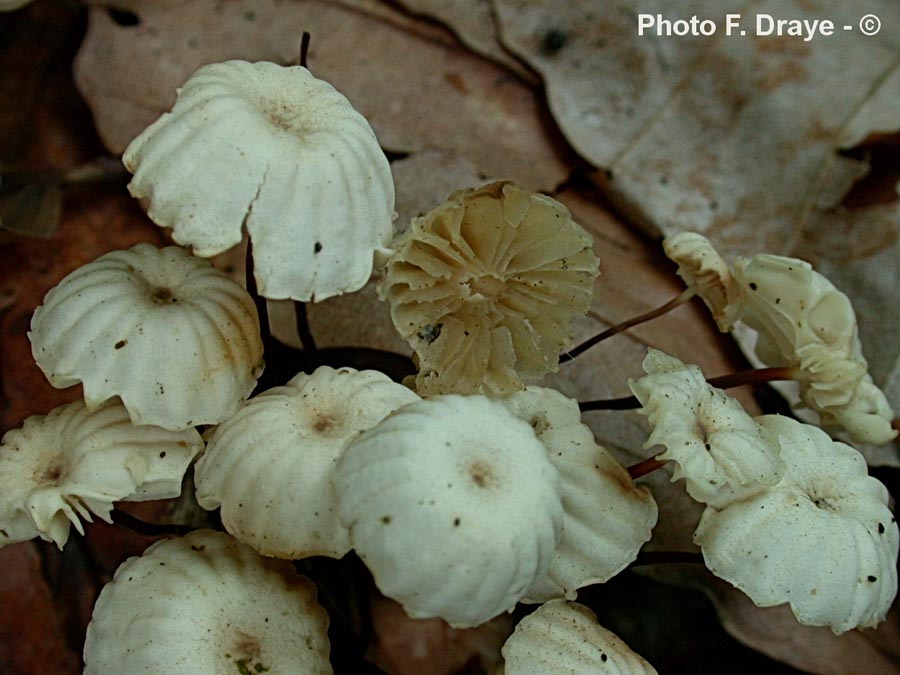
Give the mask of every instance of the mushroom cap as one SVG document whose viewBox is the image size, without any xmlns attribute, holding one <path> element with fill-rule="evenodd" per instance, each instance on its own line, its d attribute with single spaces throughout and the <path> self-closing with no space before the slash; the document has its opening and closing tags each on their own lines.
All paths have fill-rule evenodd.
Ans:
<svg viewBox="0 0 900 675">
<path fill-rule="evenodd" d="M 148 244 L 139 244 L 128 250 L 111 252 L 72 272 L 48 293 L 33 315 L 29 335 L 35 360 L 54 387 L 63 388 L 82 382 L 87 408 L 94 408 L 110 398 L 119 395 L 135 424 L 150 424 L 172 429 L 217 423 L 233 414 L 252 391 L 261 372 L 263 350 L 256 309 L 247 291 L 207 263 L 177 247 L 157 248 Z"/>
<path fill-rule="evenodd" d="M 661 445 L 667 449 L 657 457 L 662 460 L 672 460 L 676 464 L 672 480 L 685 479 L 687 492 L 698 501 L 706 503 L 714 501 L 724 487 L 755 490 L 757 485 L 773 485 L 779 481 L 784 471 L 777 441 L 762 429 L 737 401 L 707 383 L 699 367 L 679 360 L 658 350 L 650 349 L 642 364 L 647 376 L 628 384 L 643 406 L 638 412 L 647 416 L 653 430 L 644 448 Z"/>
<path fill-rule="evenodd" d="M 657 671 L 613 633 L 600 626 L 594 613 L 583 605 L 557 599 L 546 603 L 521 621 L 501 650 L 505 661 L 505 675 L 656 675 Z"/>
<path fill-rule="evenodd" d="M 643 486 L 636 486 L 627 472 L 608 450 L 597 444 L 589 427 L 582 423 L 578 403 L 552 389 L 531 386 L 501 400 L 515 416 L 531 425 L 561 477 L 563 514 L 562 535 L 547 574 L 534 582 L 528 590 L 523 602 L 542 602 L 564 596 L 571 600 L 577 596 L 577 589 L 590 584 L 605 582 L 620 572 L 635 559 L 642 545 L 650 539 L 652 529 L 657 520 L 657 506 L 649 490 Z"/>
<path fill-rule="evenodd" d="M 677 273 L 682 278 L 689 288 L 694 289 L 710 310 L 720 330 L 725 333 L 731 330 L 741 311 L 741 296 L 737 285 L 725 261 L 712 246 L 708 239 L 699 234 L 690 232 L 683 232 L 667 238 L 662 242 L 666 256 L 678 265 Z"/>
<path fill-rule="evenodd" d="M 130 143 L 123 156 L 124 165 L 135 175 L 128 186 L 132 196 L 149 199 L 148 216 L 160 226 L 173 228 L 175 242 L 193 247 L 195 254 L 206 257 L 218 254 L 240 243 L 245 222 L 253 245 L 254 270 L 260 294 L 271 299 L 319 300 L 361 288 L 371 276 L 375 251 L 387 246 L 393 236 L 394 190 L 390 167 L 369 124 L 338 91 L 300 66 L 284 67 L 268 62 L 250 63 L 235 60 L 201 67 L 180 89 L 175 106 Z"/>
<path fill-rule="evenodd" d="M 204 455 L 197 463 L 195 473 L 198 503 L 206 509 L 221 507 L 222 524 L 235 537 L 267 556 L 296 559 L 317 555 L 341 557 L 351 549 L 349 533 L 338 521 L 336 498 L 331 482 L 332 468 L 348 441 L 395 409 L 419 399 L 418 395 L 379 372 L 341 368 L 337 370 L 323 366 L 310 375 L 300 373 L 284 386 L 273 388 L 248 401 L 242 409 L 217 428 Z"/>
<path fill-rule="evenodd" d="M 92 522 L 92 514 L 109 523 L 113 502 L 171 498 L 180 495 L 183 477 L 191 461 L 202 449 L 203 443 L 196 430 L 171 431 L 152 426 L 134 427 L 125 408 L 117 401 L 110 401 L 90 412 L 81 401 L 56 408 L 47 415 L 28 417 L 21 428 L 7 432 L 0 443 L 0 546 L 37 537 L 54 542 L 61 549 L 67 540 L 71 524 L 83 535 L 80 517 Z"/>
<path fill-rule="evenodd" d="M 522 378 L 534 378 L 557 369 L 559 353 L 572 345 L 574 321 L 588 313 L 598 268 L 591 235 L 572 221 L 569 211 L 559 202 L 503 181 L 478 188 L 454 192 L 447 201 L 424 216 L 413 220 L 410 228 L 394 245 L 396 251 L 387 264 L 380 294 L 390 302 L 393 324 L 415 351 L 420 367 L 415 386 L 420 394 L 463 393 L 507 394 L 522 388 Z"/>
<path fill-rule="evenodd" d="M 799 623 L 830 626 L 836 634 L 858 627 L 871 627 L 883 620 L 897 592 L 898 527 L 888 507 L 888 491 L 879 481 L 868 476 L 865 460 L 856 450 L 831 439 L 819 428 L 776 415 L 758 417 L 760 425 L 778 437 L 787 470 L 779 485 L 761 488 L 756 494 L 726 502 L 722 508 L 707 507 L 693 538 L 702 549 L 706 565 L 713 572 L 747 594 L 760 607 L 789 603 Z"/>
<path fill-rule="evenodd" d="M 403 407 L 351 442 L 338 462 L 334 474 L 341 520 L 350 530 L 354 548 L 372 572 L 378 587 L 384 594 L 399 601 L 412 618 L 440 617 L 455 627 L 475 626 L 515 606 L 536 578 L 547 573 L 562 529 L 563 511 L 560 499 L 560 478 L 530 426 L 512 415 L 503 404 L 480 396 L 447 395 L 423 400 Z"/>
<path fill-rule="evenodd" d="M 773 255 L 761 254 L 749 259 L 737 259 L 732 268 L 742 296 L 744 309 L 741 319 L 759 333 L 755 354 L 767 365 L 799 367 L 800 394 L 803 401 L 818 412 L 824 426 L 846 429 L 855 441 L 885 444 L 898 434 L 890 425 L 894 415 L 882 391 L 875 386 L 867 372 L 868 364 L 862 353 L 855 314 L 849 299 L 805 261 Z"/>
<path fill-rule="evenodd" d="M 223 673 L 273 673 L 299 675 L 330 675 L 327 613 L 317 604 L 314 584 L 297 574 L 289 562 L 262 558 L 248 547 L 221 533 L 201 529 L 185 537 L 156 542 L 139 557 L 132 557 L 119 567 L 112 581 L 103 588 L 96 603 L 84 646 L 85 675 L 121 674 L 124 668 L 131 674 L 188 673 L 195 675 L 219 675 Z"/>
</svg>

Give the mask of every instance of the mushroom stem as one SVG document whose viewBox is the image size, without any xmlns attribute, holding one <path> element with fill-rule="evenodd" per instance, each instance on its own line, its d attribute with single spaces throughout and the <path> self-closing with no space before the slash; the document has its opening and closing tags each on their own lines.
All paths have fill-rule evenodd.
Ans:
<svg viewBox="0 0 900 675">
<path fill-rule="evenodd" d="M 115 524 L 119 524 L 136 533 L 145 536 L 185 535 L 195 530 L 196 528 L 186 525 L 171 523 L 166 524 L 152 523 L 137 518 L 117 508 L 113 508 L 112 513 Z"/>
<path fill-rule="evenodd" d="M 690 300 L 696 293 L 695 289 L 687 288 L 677 296 L 662 306 L 613 326 L 589 339 L 560 356 L 559 363 L 561 364 L 571 360 L 598 343 L 626 330 L 631 327 L 658 317 L 672 310 Z"/>
<path fill-rule="evenodd" d="M 308 69 L 308 62 L 307 60 L 309 47 L 311 36 L 309 32 L 303 31 L 301 38 L 299 64 L 301 66 Z"/>
<path fill-rule="evenodd" d="M 579 402 L 579 408 L 581 412 L 600 410 L 626 410 L 639 408 L 641 405 L 639 400 L 634 396 L 628 396 L 619 398 L 594 400 Z"/>
<path fill-rule="evenodd" d="M 651 457 L 628 467 L 627 470 L 632 479 L 637 479 L 661 467 L 670 460 L 660 460 L 655 457 Z"/>
<path fill-rule="evenodd" d="M 245 262 L 245 279 L 247 291 L 251 296 L 256 307 L 259 318 L 261 336 L 264 347 L 264 353 L 269 353 L 272 342 L 271 332 L 269 322 L 267 304 L 265 299 L 259 295 L 254 274 L 254 269 L 252 253 L 252 241 L 248 239 Z"/>
<path fill-rule="evenodd" d="M 688 563 L 704 564 L 703 555 L 698 552 L 676 551 L 645 551 L 639 553 L 636 560 L 629 567 L 655 564 Z"/>
<path fill-rule="evenodd" d="M 772 368 L 752 369 L 706 379 L 709 385 L 722 389 L 727 389 L 739 386 L 764 384 L 773 381 L 796 380 L 799 374 L 799 369 L 791 367 L 770 367 Z M 634 409 L 641 406 L 640 401 L 634 396 L 620 398 L 579 402 L 579 407 L 582 412 L 596 410 L 621 410 Z"/>
<path fill-rule="evenodd" d="M 789 380 L 794 380 L 798 378 L 800 372 L 798 368 L 790 367 L 769 367 L 771 368 L 751 369 L 707 379 L 708 383 L 712 386 L 723 389 L 746 385 L 764 384 L 772 381 Z"/>
<path fill-rule="evenodd" d="M 295 317 L 298 336 L 304 351 L 316 351 L 317 347 L 311 331 L 308 319 L 306 303 L 298 301 L 294 301 Z"/>
<path fill-rule="evenodd" d="M 129 175 L 119 158 L 102 156 L 64 172 L 61 177 L 62 184 L 67 185 L 117 181 L 126 179 Z"/>
</svg>

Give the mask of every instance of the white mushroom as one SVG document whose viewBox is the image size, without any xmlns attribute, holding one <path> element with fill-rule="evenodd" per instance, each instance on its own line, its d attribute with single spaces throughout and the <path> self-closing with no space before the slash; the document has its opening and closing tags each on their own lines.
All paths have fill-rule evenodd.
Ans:
<svg viewBox="0 0 900 675">
<path fill-rule="evenodd" d="M 573 222 L 565 206 L 548 197 L 527 191 L 511 183 L 499 182 L 476 189 L 458 191 L 425 216 L 414 219 L 410 228 L 394 245 L 397 250 L 388 263 L 380 292 L 391 304 L 391 315 L 396 328 L 415 350 L 420 368 L 415 387 L 421 395 L 448 393 L 507 394 L 522 388 L 522 378 L 534 378 L 556 370 L 560 353 L 572 345 L 574 320 L 585 315 L 590 307 L 598 265 L 591 235 Z"/>
<path fill-rule="evenodd" d="M 784 470 L 777 443 L 744 410 L 738 402 L 707 383 L 697 365 L 685 365 L 681 361 L 658 350 L 650 349 L 643 363 L 646 376 L 628 384 L 643 406 L 638 412 L 647 416 L 653 430 L 644 447 L 662 445 L 667 449 L 657 457 L 661 460 L 673 460 L 676 464 L 672 480 L 685 478 L 687 492 L 695 499 L 704 503 L 713 501 L 724 487 L 754 490 L 757 485 L 771 485 L 778 482 Z"/>
<path fill-rule="evenodd" d="M 787 470 L 779 485 L 760 488 L 753 496 L 733 495 L 733 499 L 724 499 L 718 508 L 710 506 L 705 511 L 693 539 L 701 546 L 707 568 L 747 594 L 760 607 L 788 603 L 800 623 L 830 626 L 836 634 L 858 627 L 871 627 L 883 620 L 897 592 L 898 527 L 888 507 L 888 492 L 880 482 L 868 476 L 864 457 L 848 446 L 832 440 L 819 428 L 776 415 L 759 417 L 760 425 L 778 437 Z"/>
<path fill-rule="evenodd" d="M 890 425 L 894 415 L 883 393 L 874 384 L 867 371 L 868 365 L 862 353 L 855 315 L 849 299 L 807 263 L 797 259 L 761 254 L 749 259 L 737 259 L 732 267 L 742 295 L 744 309 L 741 319 L 759 333 L 755 354 L 767 365 L 798 367 L 801 396 L 804 402 L 819 413 L 825 426 L 846 429 L 854 440 L 862 442 L 886 443 L 898 434 Z"/>
<path fill-rule="evenodd" d="M 512 415 L 501 403 L 479 396 L 439 396 L 405 406 L 349 444 L 334 472 L 341 521 L 350 529 L 353 546 L 374 575 L 377 586 L 386 595 L 399 601 L 413 618 L 441 617 L 455 627 L 472 627 L 514 607 L 537 577 L 547 573 L 562 529 L 563 511 L 560 499 L 560 478 L 530 426 Z"/>
<path fill-rule="evenodd" d="M 151 426 L 135 427 L 120 402 L 110 401 L 91 412 L 80 402 L 58 407 L 45 416 L 30 416 L 21 428 L 6 432 L 0 444 L 0 546 L 37 537 L 55 542 L 61 549 L 67 540 L 71 524 L 83 535 L 82 518 L 90 522 L 93 514 L 110 523 L 110 512 L 115 501 L 139 501 L 174 497 L 180 495 L 183 476 L 191 461 L 204 445 L 196 430 L 171 431 Z"/>
<path fill-rule="evenodd" d="M 328 617 L 316 601 L 315 586 L 295 572 L 289 562 L 262 558 L 226 534 L 200 530 L 187 536 L 155 543 L 140 557 L 131 558 L 120 566 L 111 582 L 104 587 L 96 603 L 84 646 L 85 675 L 157 675 L 161 673 L 189 673 L 193 675 L 218 675 L 226 673 L 317 675 L 330 675 Z"/>
<path fill-rule="evenodd" d="M 304 67 L 230 61 L 201 67 L 181 88 L 172 112 L 165 114 L 128 145 L 122 160 L 134 176 L 128 187 L 134 197 L 149 199 L 148 216 L 160 226 L 174 228 L 172 236 L 179 244 L 192 246 L 196 255 L 213 256 L 239 244 L 245 224 L 253 245 L 254 272 L 261 295 L 273 299 L 317 300 L 360 289 L 372 274 L 374 253 L 389 244 L 393 231 L 394 190 L 390 168 L 369 124 L 332 85 L 314 77 Z"/>
<path fill-rule="evenodd" d="M 334 369 L 322 366 L 311 375 L 299 374 L 282 387 L 271 389 L 250 400 L 242 410 L 218 427 L 195 471 L 198 501 L 206 510 L 221 507 L 222 523 L 231 534 L 264 555 L 296 559 L 316 555 L 341 557 L 351 549 L 349 533 L 338 521 L 336 499 L 331 483 L 332 467 L 348 441 L 395 409 L 420 398 L 413 392 L 376 371 L 359 372 L 350 368 Z"/>
<path fill-rule="evenodd" d="M 710 310 L 720 330 L 725 333 L 731 330 L 741 311 L 741 297 L 737 284 L 726 263 L 704 236 L 690 232 L 683 232 L 666 238 L 662 243 L 667 257 L 678 264 L 678 274 L 689 288 L 694 289 Z"/>
<path fill-rule="evenodd" d="M 561 600 L 552 600 L 524 618 L 502 648 L 502 654 L 505 660 L 504 675 L 656 675 L 657 671 L 614 634 L 601 626 L 593 612 L 583 605 Z"/>
<path fill-rule="evenodd" d="M 247 292 L 208 263 L 174 246 L 160 249 L 145 243 L 127 250 L 111 252 L 74 271 L 49 292 L 33 315 L 29 337 L 34 358 L 53 386 L 63 388 L 82 382 L 87 407 L 94 408 L 113 396 L 119 396 L 136 424 L 150 424 L 172 429 L 218 423 L 235 412 L 254 387 L 262 368 L 262 345 L 256 308 Z"/>
<path fill-rule="evenodd" d="M 562 479 L 563 531 L 548 573 L 533 583 L 523 600 L 527 602 L 542 602 L 564 596 L 572 601 L 577 595 L 577 589 L 590 584 L 605 582 L 617 574 L 635 559 L 642 545 L 649 540 L 657 518 L 657 506 L 648 489 L 634 484 L 628 473 L 608 451 L 597 444 L 590 429 L 582 423 L 577 402 L 551 389 L 531 386 L 501 401 L 515 416 L 531 425 Z"/>
</svg>

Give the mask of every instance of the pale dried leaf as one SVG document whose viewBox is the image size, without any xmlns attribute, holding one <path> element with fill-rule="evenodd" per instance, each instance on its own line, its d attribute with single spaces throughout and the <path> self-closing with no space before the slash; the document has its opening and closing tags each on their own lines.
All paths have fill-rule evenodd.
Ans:
<svg viewBox="0 0 900 675">
<path fill-rule="evenodd" d="M 498 28 L 490 0 L 400 0 L 401 4 L 409 10 L 417 14 L 434 18 L 451 28 L 461 41 L 476 52 L 496 62 L 505 66 L 528 82 L 535 83 L 537 79 L 532 71 L 528 69 L 507 51 L 498 38 Z"/>
<path fill-rule="evenodd" d="M 398 234 L 408 229 L 411 219 L 425 214 L 446 200 L 450 194 L 456 190 L 478 186 L 489 181 L 483 174 L 479 174 L 475 165 L 469 160 L 450 152 L 432 149 L 426 149 L 390 164 L 394 178 L 396 195 L 395 210 L 399 213 L 394 225 Z"/>
<path fill-rule="evenodd" d="M 662 582 L 691 586 L 701 590 L 713 603 L 725 629 L 736 639 L 776 660 L 781 661 L 801 670 L 819 675 L 846 675 L 850 674 L 881 675 L 896 675 L 900 656 L 900 616 L 896 610 L 889 612 L 886 621 L 875 629 L 853 630 L 838 636 L 827 627 L 804 626 L 797 622 L 787 605 L 763 608 L 758 607 L 745 595 L 725 582 L 714 577 L 700 565 L 658 565 L 644 569 L 647 575 Z"/>
<path fill-rule="evenodd" d="M 864 163 L 837 155 L 837 151 L 862 140 L 868 132 L 897 129 L 900 119 L 895 104 L 899 66 L 896 31 L 887 30 L 870 39 L 855 31 L 838 31 L 828 40 L 746 35 L 724 36 L 724 28 L 715 38 L 637 35 L 637 12 L 661 11 L 664 15 L 723 17 L 747 4 L 739 0 L 718 0 L 713 8 L 708 1 L 632 0 L 611 5 L 523 0 L 495 0 L 503 41 L 543 74 L 552 111 L 574 147 L 595 165 L 612 173 L 608 186 L 649 224 L 667 232 L 691 229 L 715 235 L 737 253 L 755 252 L 760 246 L 768 252 L 788 255 L 823 209 L 834 206 L 866 168 Z M 869 9 L 890 26 L 900 21 L 900 7 L 885 0 L 865 0 L 852 4 L 831 0 L 813 5 L 799 0 L 755 3 L 753 12 L 820 20 L 825 14 L 838 25 L 855 23 Z M 547 29 L 565 34 L 565 42 L 552 54 L 542 47 Z M 841 69 L 830 66 L 836 53 L 841 55 Z M 764 229 L 746 227 L 746 223 L 765 224 Z"/>
<path fill-rule="evenodd" d="M 386 598 L 379 596 L 373 599 L 371 611 L 374 639 L 367 655 L 390 675 L 419 675 L 424 672 L 433 675 L 452 675 L 460 672 L 468 665 L 477 664 L 479 672 L 488 672 L 501 661 L 500 648 L 513 629 L 510 615 L 503 614 L 476 628 L 464 629 L 454 629 L 441 619 L 412 619 L 407 616 L 400 604 Z"/>
<path fill-rule="evenodd" d="M 216 0 L 193 0 L 174 7 L 148 5 L 139 9 L 140 24 L 120 27 L 103 9 L 91 9 L 88 33 L 75 64 L 76 82 L 92 109 L 101 138 L 112 152 L 119 152 L 139 132 L 172 106 L 176 89 L 202 64 L 234 58 L 292 64 L 299 57 L 299 38 L 304 30 L 312 33 L 309 61 L 312 72 L 334 84 L 371 123 L 383 147 L 391 151 L 407 153 L 427 147 L 450 149 L 471 160 L 483 173 L 511 178 L 533 188 L 551 189 L 564 180 L 568 169 L 544 126 L 536 93 L 502 67 L 489 63 L 461 47 L 423 38 L 392 22 L 320 0 L 297 2 L 237 0 L 225 4 Z M 403 54 L 403 59 L 384 59 L 389 54 Z"/>
<path fill-rule="evenodd" d="M 869 675 L 895 675 L 900 658 L 900 620 L 896 611 L 891 612 L 885 622 L 875 629 L 851 631 L 838 637 L 827 627 L 804 626 L 798 623 L 787 606 L 757 608 L 748 597 L 732 588 L 723 587 L 711 595 L 720 617 L 727 631 L 742 642 L 771 657 L 801 669 L 824 675 L 845 675 L 849 673 L 865 673 Z"/>
</svg>

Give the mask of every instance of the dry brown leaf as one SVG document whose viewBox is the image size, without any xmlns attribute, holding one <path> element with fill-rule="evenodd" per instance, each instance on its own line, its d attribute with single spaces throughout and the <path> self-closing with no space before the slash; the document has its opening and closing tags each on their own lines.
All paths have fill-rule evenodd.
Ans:
<svg viewBox="0 0 900 675">
<path fill-rule="evenodd" d="M 720 589 L 712 592 L 711 597 L 725 629 L 741 642 L 773 658 L 801 669 L 824 675 L 846 675 L 850 673 L 864 673 L 868 675 L 896 675 L 900 661 L 900 619 L 896 609 L 890 612 L 885 622 L 875 629 L 851 631 L 840 636 L 834 635 L 829 628 L 804 626 L 796 622 L 789 608 L 785 605 L 769 608 L 757 608 L 748 597 L 723 583 Z"/>
<path fill-rule="evenodd" d="M 75 675 L 81 672 L 79 646 L 67 643 L 66 628 L 62 623 L 55 607 L 54 589 L 50 587 L 42 571 L 42 561 L 38 552 L 40 544 L 25 542 L 0 549 L 0 569 L 4 570 L 0 584 L 0 604 L 3 608 L 0 618 L 0 671 L 25 675 L 38 675 L 42 673 L 56 673 L 60 675 Z"/>
<path fill-rule="evenodd" d="M 410 619 L 399 604 L 382 596 L 373 598 L 371 608 L 374 637 L 368 657 L 390 675 L 451 675 L 478 666 L 476 672 L 488 672 L 501 660 L 500 648 L 512 631 L 513 621 L 509 615 L 501 615 L 478 627 L 464 630 L 454 629 L 441 619 Z"/>
<path fill-rule="evenodd" d="M 102 8 L 91 9 L 89 30 L 75 65 L 76 82 L 93 111 L 101 138 L 114 154 L 122 151 L 129 141 L 173 104 L 176 89 L 202 64 L 235 58 L 291 63 L 299 57 L 299 40 L 303 30 L 312 33 L 309 63 L 313 73 L 333 83 L 371 123 L 385 149 L 406 154 L 427 147 L 449 149 L 471 160 L 484 173 L 514 179 L 532 188 L 551 189 L 563 181 L 569 170 L 545 127 L 537 94 L 505 69 L 476 56 L 464 48 L 428 40 L 391 22 L 324 1 L 234 0 L 225 4 L 216 0 L 192 0 L 173 7 L 150 5 L 139 8 L 140 24 L 120 27 Z"/>
<path fill-rule="evenodd" d="M 409 227 L 411 219 L 427 213 L 445 201 L 452 192 L 465 188 L 475 187 L 490 181 L 484 174 L 480 174 L 472 161 L 451 152 L 432 149 L 427 149 L 391 163 L 391 167 L 395 185 L 396 197 L 395 209 L 398 215 L 394 225 L 397 233 L 403 232 Z"/>
<path fill-rule="evenodd" d="M 450 27 L 463 43 L 478 53 L 508 68 L 530 83 L 536 83 L 537 79 L 534 73 L 509 53 L 498 39 L 498 28 L 490 0 L 400 0 L 401 4 L 413 13 L 433 18 Z"/>
<path fill-rule="evenodd" d="M 804 671 L 821 675 L 896 675 L 900 661 L 900 616 L 895 608 L 889 612 L 886 620 L 875 629 L 853 630 L 838 636 L 827 627 L 804 626 L 798 623 L 787 605 L 764 608 L 756 607 L 748 597 L 722 580 L 716 578 L 700 565 L 657 565 L 642 569 L 642 573 L 661 582 L 694 587 L 704 593 L 713 603 L 724 628 L 736 639 L 770 657 Z"/>
<path fill-rule="evenodd" d="M 735 0 L 710 2 L 659 0 L 648 7 L 644 0 L 631 0 L 613 5 L 525 0 L 494 0 L 504 42 L 543 75 L 553 115 L 575 148 L 597 167 L 612 173 L 607 187 L 654 228 L 667 232 L 691 229 L 711 234 L 738 254 L 760 249 L 786 255 L 807 238 L 842 257 L 867 254 L 840 237 L 830 242 L 812 229 L 867 169 L 867 164 L 837 154 L 840 149 L 854 147 L 872 133 L 894 131 L 900 126 L 896 101 L 900 85 L 897 30 L 885 30 L 872 38 L 853 31 L 838 31 L 827 40 L 747 35 L 724 36 L 724 29 L 711 38 L 637 36 L 637 13 L 657 10 L 668 16 L 724 17 L 726 13 L 744 10 L 745 22 L 762 13 L 806 19 L 831 18 L 837 25 L 854 24 L 869 10 L 881 17 L 886 27 L 900 25 L 900 6 L 885 0 L 866 0 L 851 4 L 839 0 L 746 2 Z M 545 49 L 549 29 L 563 36 L 555 52 Z M 834 67 L 835 54 L 840 54 L 841 68 Z"/>
</svg>

